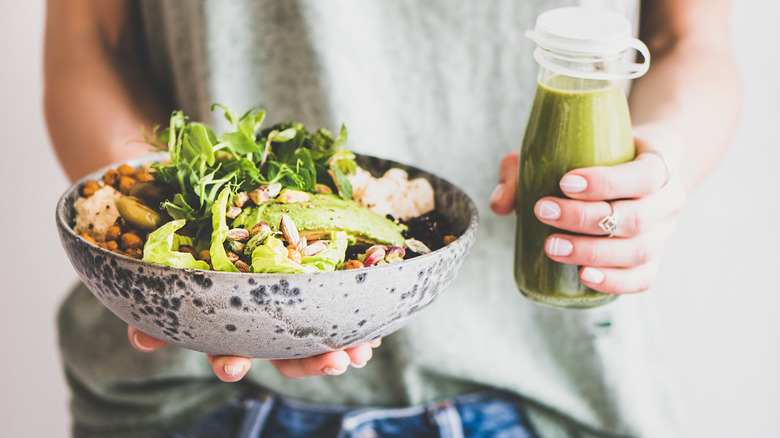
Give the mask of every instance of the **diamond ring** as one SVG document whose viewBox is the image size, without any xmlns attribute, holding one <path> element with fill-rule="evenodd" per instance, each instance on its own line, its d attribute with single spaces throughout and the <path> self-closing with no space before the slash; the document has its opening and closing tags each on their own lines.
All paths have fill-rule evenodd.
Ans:
<svg viewBox="0 0 780 438">
<path fill-rule="evenodd" d="M 611 202 L 606 201 L 610 208 L 610 214 L 601 219 L 598 224 L 601 229 L 605 232 L 608 233 L 609 237 L 613 237 L 617 229 L 618 223 L 618 217 Z"/>
</svg>

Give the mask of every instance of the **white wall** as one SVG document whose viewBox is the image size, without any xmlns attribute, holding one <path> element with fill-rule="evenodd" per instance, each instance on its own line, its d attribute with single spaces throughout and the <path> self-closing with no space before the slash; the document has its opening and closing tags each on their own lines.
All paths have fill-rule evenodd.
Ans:
<svg viewBox="0 0 780 438">
<path fill-rule="evenodd" d="M 746 88 L 745 114 L 733 146 L 720 167 L 692 198 L 681 218 L 675 242 L 670 247 L 656 292 L 664 294 L 670 351 L 693 428 L 692 437 L 780 437 L 780 416 L 775 412 L 780 405 L 780 282 L 774 278 L 780 270 L 779 186 L 776 171 L 780 156 L 777 131 L 780 121 L 777 44 L 780 34 L 776 19 L 780 14 L 780 2 L 734 1 L 735 40 Z M 0 158 L 0 262 L 3 305 L 0 320 L 0 421 L 3 437 L 68 437 L 67 392 L 59 364 L 54 326 L 56 307 L 76 277 L 60 246 L 53 221 L 55 201 L 68 184 L 50 151 L 41 112 L 41 54 L 44 1 L 0 1 L 0 132 L 4 157 Z"/>
</svg>

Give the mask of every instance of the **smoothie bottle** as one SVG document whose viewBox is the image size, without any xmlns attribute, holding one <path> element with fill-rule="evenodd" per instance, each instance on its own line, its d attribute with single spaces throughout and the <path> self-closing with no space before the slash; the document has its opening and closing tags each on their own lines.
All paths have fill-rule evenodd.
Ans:
<svg viewBox="0 0 780 438">
<path fill-rule="evenodd" d="M 516 208 L 515 278 L 519 291 L 532 301 L 549 306 L 567 308 L 591 308 L 616 300 L 617 295 L 603 294 L 587 287 L 579 281 L 579 267 L 553 261 L 544 252 L 545 240 L 551 233 L 563 232 L 539 222 L 534 213 L 534 205 L 541 198 L 547 196 L 563 197 L 558 182 L 567 171 L 583 167 L 613 165 L 633 160 L 635 153 L 624 86 L 628 79 L 642 75 L 648 68 L 649 54 L 644 44 L 631 36 L 631 25 L 627 19 L 608 11 L 586 8 L 560 8 L 539 15 L 535 30 L 528 35 L 538 44 L 533 56 L 539 64 L 537 89 L 521 147 Z M 643 62 L 637 64 L 627 57 L 637 51 L 642 54 Z"/>
</svg>

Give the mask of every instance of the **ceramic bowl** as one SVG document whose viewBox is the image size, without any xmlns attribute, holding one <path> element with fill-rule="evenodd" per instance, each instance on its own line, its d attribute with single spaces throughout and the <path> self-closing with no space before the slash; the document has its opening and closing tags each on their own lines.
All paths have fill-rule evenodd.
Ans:
<svg viewBox="0 0 780 438">
<path fill-rule="evenodd" d="M 306 274 L 250 274 L 195 270 L 151 264 L 105 250 L 78 237 L 72 229 L 74 218 L 73 205 L 86 179 L 99 179 L 106 169 L 96 172 L 73 185 L 60 197 L 56 212 L 56 221 L 62 244 L 77 274 L 99 301 L 126 323 L 171 344 L 206 353 L 263 358 L 289 358 L 306 357 L 351 347 L 391 334 L 409 322 L 440 295 L 455 276 L 474 241 L 478 220 L 476 206 L 463 191 L 441 178 L 408 165 L 369 156 L 358 156 L 358 163 L 376 176 L 393 167 L 405 169 L 413 177 L 426 177 L 435 190 L 437 209 L 451 220 L 457 240 L 439 250 L 398 263 L 354 270 Z M 151 158 L 144 157 L 127 163 L 137 167 Z"/>
</svg>

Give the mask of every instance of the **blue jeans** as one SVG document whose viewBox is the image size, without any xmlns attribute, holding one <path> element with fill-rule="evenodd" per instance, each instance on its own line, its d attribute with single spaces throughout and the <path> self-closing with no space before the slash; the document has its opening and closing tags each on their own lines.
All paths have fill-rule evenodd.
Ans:
<svg viewBox="0 0 780 438">
<path fill-rule="evenodd" d="M 248 396 L 237 398 L 181 431 L 170 438 L 395 438 L 435 437 L 440 438 L 531 438 L 537 436 L 530 425 L 520 400 L 510 395 L 492 391 L 449 399 L 423 406 L 391 409 L 371 409 L 332 407 L 307 404 L 270 395 Z"/>
</svg>

